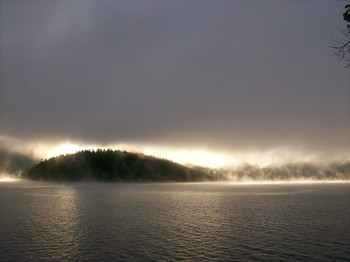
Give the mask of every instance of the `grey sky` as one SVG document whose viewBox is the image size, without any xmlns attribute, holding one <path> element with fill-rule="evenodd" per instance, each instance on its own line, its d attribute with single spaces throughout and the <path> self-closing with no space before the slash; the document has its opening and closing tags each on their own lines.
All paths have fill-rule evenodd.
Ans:
<svg viewBox="0 0 350 262">
<path fill-rule="evenodd" d="M 350 72 L 332 56 L 331 39 L 340 38 L 339 28 L 345 27 L 342 17 L 345 2 L 332 0 L 280 1 L 225 0 L 127 1 L 59 1 L 31 1 L 1 0 L 1 45 L 0 134 L 25 140 L 56 140 L 67 139 L 102 144 L 126 142 L 188 147 L 205 146 L 209 148 L 231 150 L 253 148 L 265 149 L 283 146 L 294 146 L 312 150 L 331 151 L 350 151 Z"/>
</svg>

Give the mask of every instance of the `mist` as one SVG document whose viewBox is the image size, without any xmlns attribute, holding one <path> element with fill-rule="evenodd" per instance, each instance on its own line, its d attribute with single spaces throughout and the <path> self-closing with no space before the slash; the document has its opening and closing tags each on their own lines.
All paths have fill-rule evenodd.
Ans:
<svg viewBox="0 0 350 262">
<path fill-rule="evenodd" d="M 162 159 L 166 159 L 208 174 L 209 181 L 250 182 L 256 182 L 297 181 L 301 182 L 320 181 L 350 181 L 350 162 L 347 154 L 329 155 L 313 154 L 289 149 L 276 149 L 265 152 L 242 152 L 228 152 L 220 151 L 216 152 L 210 151 L 173 148 L 169 147 L 159 147 L 136 144 L 121 144 L 111 145 L 104 147 L 100 145 L 91 145 L 76 144 L 71 142 L 53 143 L 46 143 L 24 142 L 17 139 L 3 138 L 0 139 L 2 145 L 0 149 L 0 173 L 7 176 L 20 178 L 41 161 L 55 157 L 73 154 L 78 151 L 84 150 L 109 149 L 131 152 L 137 154 L 146 155 Z"/>
<path fill-rule="evenodd" d="M 246 164 L 235 168 L 227 169 L 220 169 L 215 172 L 223 181 L 240 182 L 294 182 L 299 181 L 297 182 L 334 181 L 350 181 L 350 162 L 335 162 L 327 164 L 314 164 L 310 163 L 306 164 L 298 163 L 300 164 L 288 164 L 277 166 L 260 167 Z"/>
<path fill-rule="evenodd" d="M 6 176 L 21 178 L 23 174 L 40 161 L 36 158 L 33 155 L 24 153 L 16 152 L 4 147 L 0 147 L 0 175 L 1 177 Z"/>
</svg>

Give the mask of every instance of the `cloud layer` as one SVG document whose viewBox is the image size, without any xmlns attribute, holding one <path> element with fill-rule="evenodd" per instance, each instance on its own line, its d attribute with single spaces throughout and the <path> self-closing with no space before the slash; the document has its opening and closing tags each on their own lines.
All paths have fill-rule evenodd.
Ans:
<svg viewBox="0 0 350 262">
<path fill-rule="evenodd" d="M 312 151 L 350 151 L 350 120 L 349 72 L 331 56 L 330 40 L 339 36 L 337 29 L 343 26 L 341 18 L 343 1 L 265 1 L 261 3 L 253 1 L 35 1 L 14 1 L 1 1 L 1 47 L 0 134 L 27 140 L 59 141 L 66 139 L 88 143 L 108 144 L 121 142 L 195 148 L 201 147 L 225 150 L 265 150 L 278 147 L 296 147 Z"/>
</svg>

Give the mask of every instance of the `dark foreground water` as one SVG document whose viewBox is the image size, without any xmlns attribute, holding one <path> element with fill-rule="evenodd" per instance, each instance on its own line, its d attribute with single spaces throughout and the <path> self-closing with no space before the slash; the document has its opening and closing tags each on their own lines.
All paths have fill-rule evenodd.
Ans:
<svg viewBox="0 0 350 262">
<path fill-rule="evenodd" d="M 238 260 L 243 261 L 309 261 L 350 261 L 350 184 L 284 185 L 243 185 L 221 184 L 116 184 L 94 183 L 45 183 L 23 182 L 0 183 L 0 261 L 7 261 L 88 261 L 153 261 L 186 260 L 203 261 L 207 260 L 226 261 Z"/>
</svg>

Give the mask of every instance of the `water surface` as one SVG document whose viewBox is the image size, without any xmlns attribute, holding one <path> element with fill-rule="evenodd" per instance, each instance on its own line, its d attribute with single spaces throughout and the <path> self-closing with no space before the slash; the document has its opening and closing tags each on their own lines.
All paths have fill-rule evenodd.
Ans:
<svg viewBox="0 0 350 262">
<path fill-rule="evenodd" d="M 121 261 L 208 260 L 226 261 L 230 260 L 287 261 L 304 260 L 333 261 L 345 261 L 350 259 L 350 184 L 332 184 L 242 185 L 219 183 L 120 184 L 108 183 L 54 183 L 21 181 L 12 183 L 0 183 L 0 261 L 29 260 L 45 260 L 58 261 L 67 260 L 84 261 L 88 260 L 97 261 L 117 260 Z"/>
</svg>

